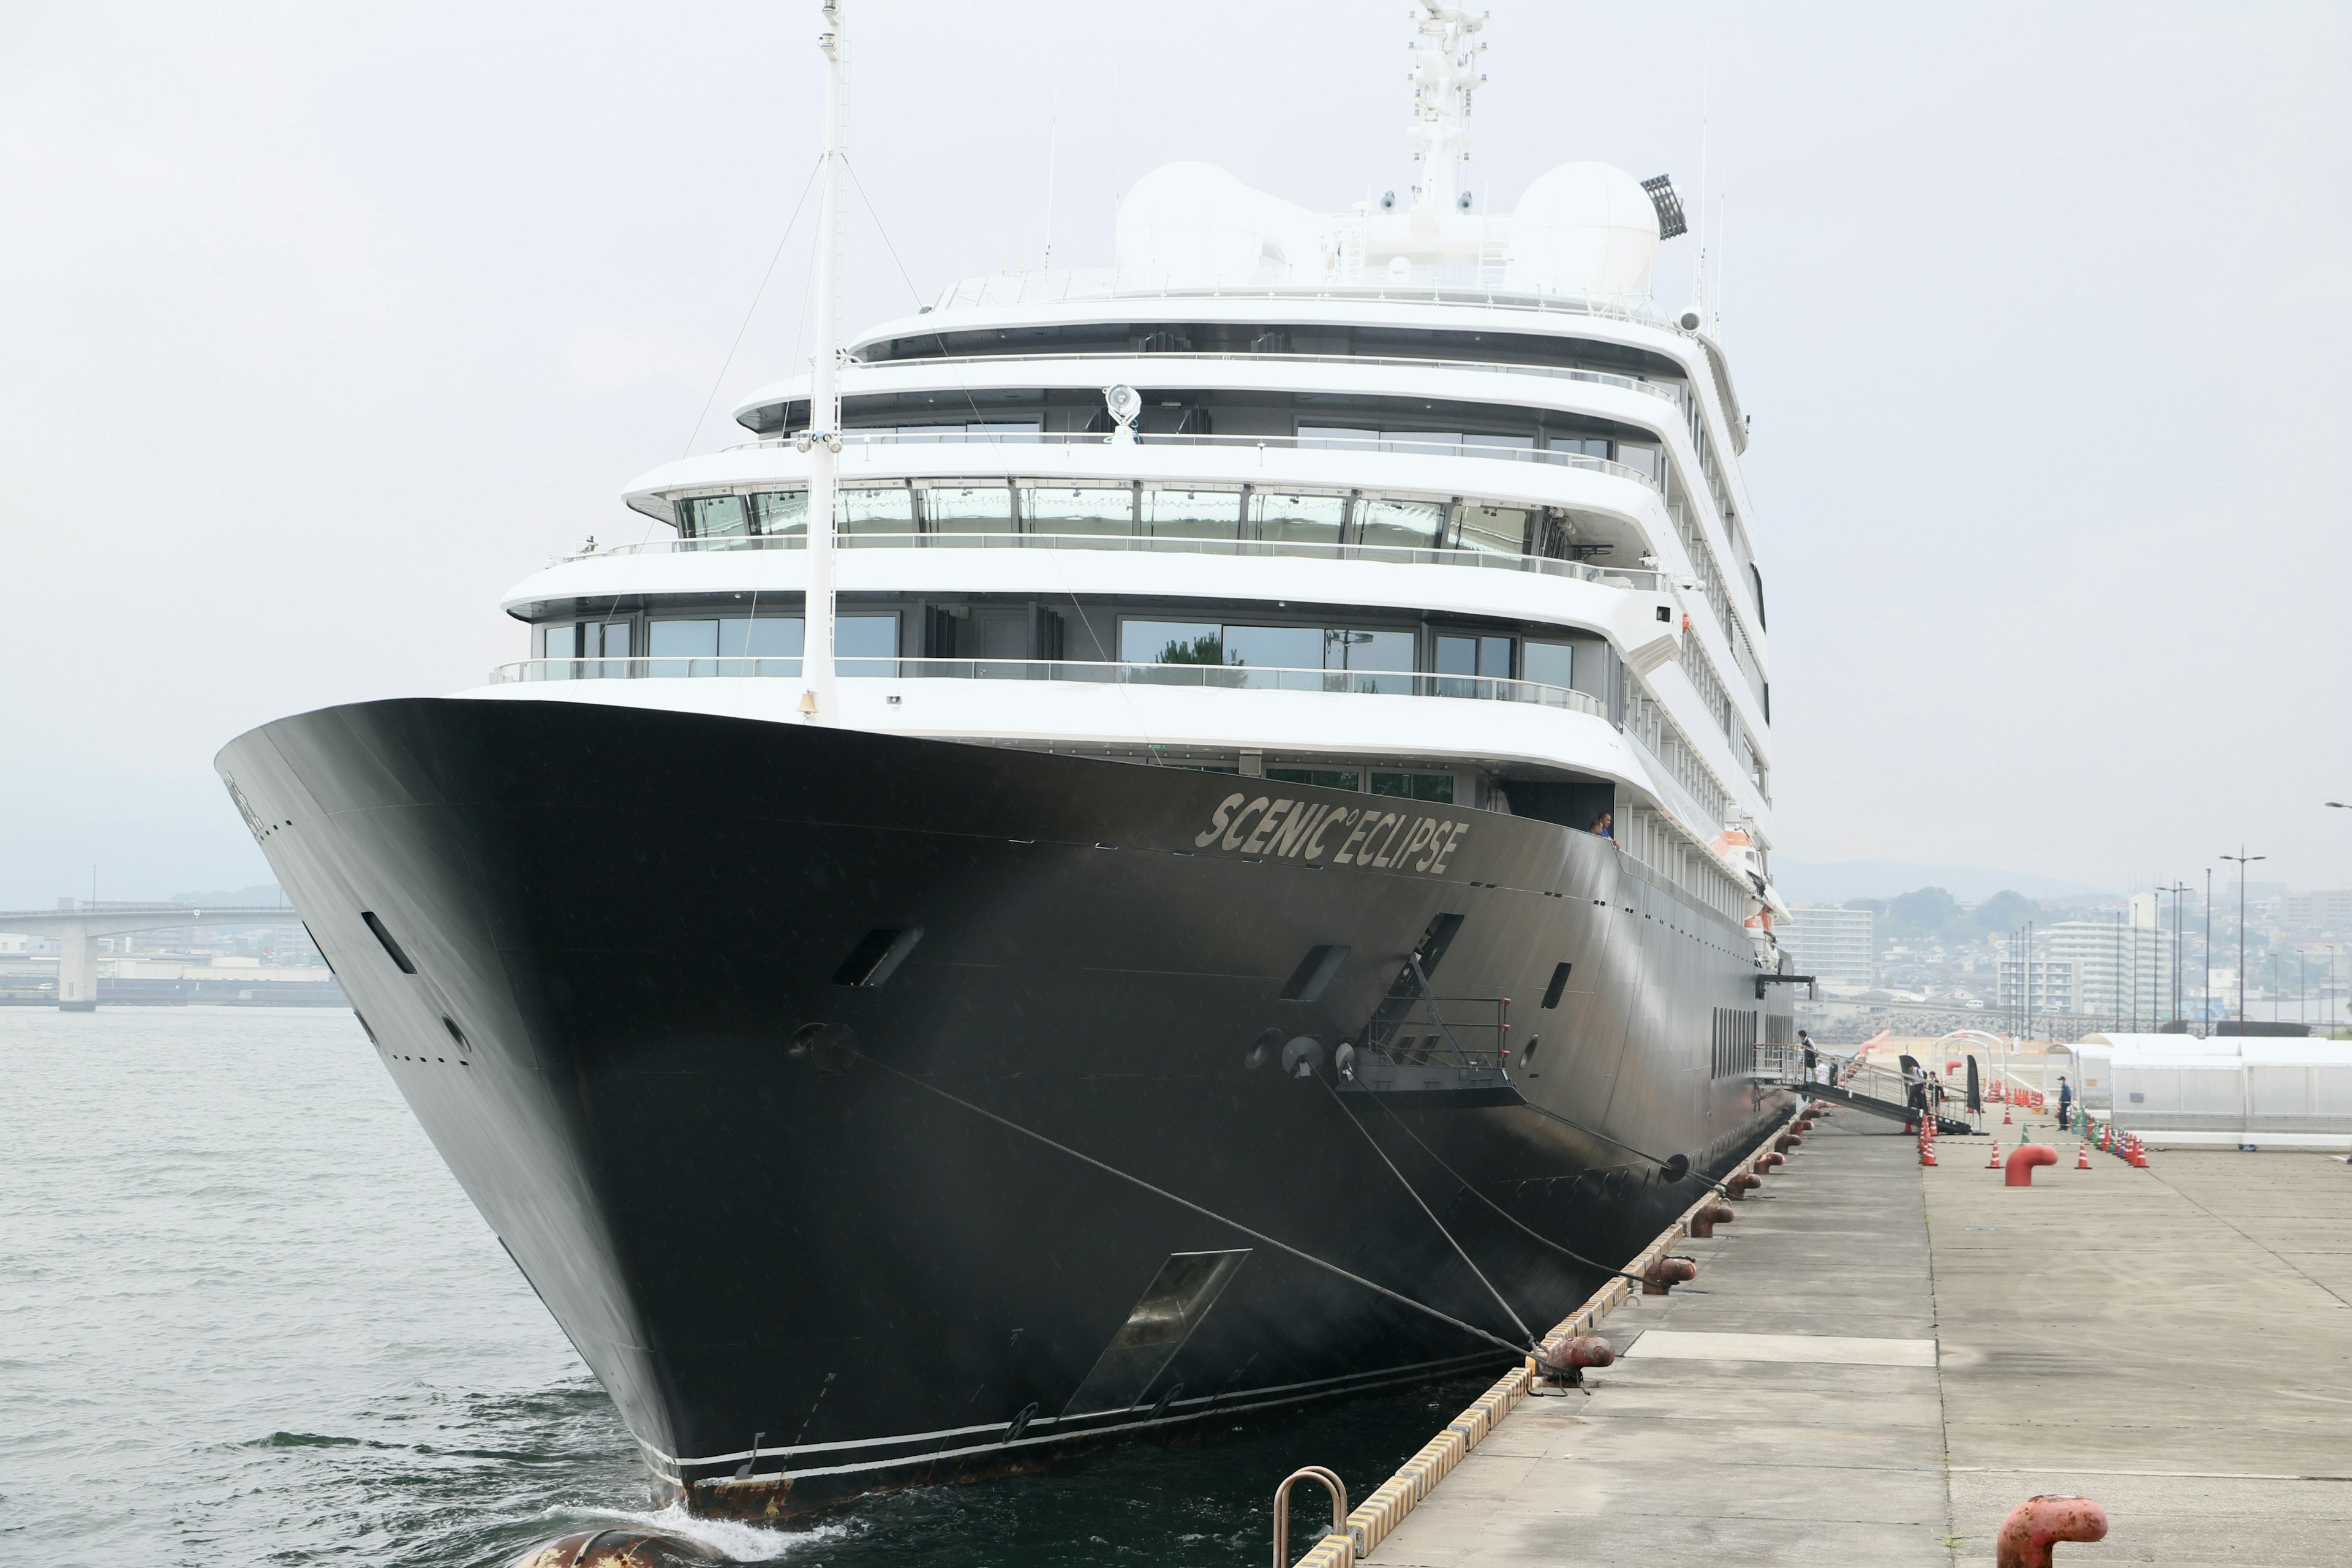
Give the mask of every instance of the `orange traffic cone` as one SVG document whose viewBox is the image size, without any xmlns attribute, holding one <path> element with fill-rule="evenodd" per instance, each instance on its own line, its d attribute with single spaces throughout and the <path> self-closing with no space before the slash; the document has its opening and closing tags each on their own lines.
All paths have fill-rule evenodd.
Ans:
<svg viewBox="0 0 2352 1568">
<path fill-rule="evenodd" d="M 1986 1169 L 2000 1169 L 1999 1143 L 1996 1138 L 1992 1144 Z"/>
<path fill-rule="evenodd" d="M 2088 1157 L 2088 1144 L 2086 1141 L 2078 1142 L 2078 1158 L 2077 1170 L 2086 1171 L 2092 1168 Z"/>
<path fill-rule="evenodd" d="M 2008 1103 L 2004 1101 L 2003 1125 L 2012 1125 L 2012 1119 Z"/>
</svg>

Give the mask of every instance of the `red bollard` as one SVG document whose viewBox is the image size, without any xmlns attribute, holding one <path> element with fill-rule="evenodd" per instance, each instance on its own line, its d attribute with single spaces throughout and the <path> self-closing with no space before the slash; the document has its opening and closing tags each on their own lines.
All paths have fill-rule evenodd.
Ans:
<svg viewBox="0 0 2352 1568">
<path fill-rule="evenodd" d="M 1706 1205 L 1696 1210 L 1690 1217 L 1690 1233 L 1693 1237 L 1702 1239 L 1713 1238 L 1715 1225 L 1735 1221 L 1737 1217 L 1735 1212 L 1720 1203 Z"/>
<path fill-rule="evenodd" d="M 2055 1165 L 2058 1157 L 2055 1150 L 2050 1146 L 2038 1144 L 2024 1144 L 2011 1152 L 2005 1163 L 2005 1187 L 2030 1187 L 2032 1184 L 2032 1168 L 2041 1165 Z"/>
<path fill-rule="evenodd" d="M 1786 1163 L 1786 1156 L 1776 1152 L 1768 1152 L 1758 1157 L 1754 1165 L 1759 1174 L 1769 1173 L 1771 1170 Z"/>
<path fill-rule="evenodd" d="M 1595 1336 L 1576 1336 L 1541 1353 L 1538 1367 L 1557 1383 L 1570 1386 L 1581 1386 L 1583 1370 L 1607 1367 L 1613 1364 L 1617 1353 L 1610 1341 Z"/>
<path fill-rule="evenodd" d="M 1645 1273 L 1643 1289 L 1643 1295 L 1667 1295 L 1675 1283 L 1685 1283 L 1696 1278 L 1697 1270 L 1695 1259 L 1686 1257 L 1670 1256 L 1658 1259 Z"/>
<path fill-rule="evenodd" d="M 2046 1494 L 2034 1497 L 2015 1507 L 2003 1521 L 1996 1540 L 1997 1568 L 2051 1568 L 2053 1546 L 2059 1542 L 2092 1542 L 2105 1539 L 2109 1525 L 2103 1509 L 2087 1498 Z"/>
<path fill-rule="evenodd" d="M 1784 1153 L 1791 1151 L 1803 1142 L 1802 1136 L 1792 1131 L 1781 1135 L 1774 1141 L 1773 1148 Z"/>
<path fill-rule="evenodd" d="M 1732 1201 L 1744 1201 L 1747 1193 L 1763 1185 L 1760 1178 L 1749 1173 L 1742 1172 L 1730 1176 L 1724 1184 L 1727 1197 Z"/>
</svg>

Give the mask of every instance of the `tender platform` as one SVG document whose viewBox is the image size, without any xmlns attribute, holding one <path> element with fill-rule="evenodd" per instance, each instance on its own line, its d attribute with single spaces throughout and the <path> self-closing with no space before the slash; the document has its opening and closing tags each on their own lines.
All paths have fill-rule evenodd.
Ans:
<svg viewBox="0 0 2352 1568">
<path fill-rule="evenodd" d="M 2078 1170 L 2077 1145 L 2046 1125 L 1997 1129 L 2061 1146 L 2064 1158 L 2021 1189 L 1953 1146 L 1941 1166 L 1922 1169 L 1914 1142 L 1878 1120 L 1833 1111 L 1712 1237 L 1676 1243 L 1699 1273 L 1666 1296 L 1633 1296 L 1598 1325 L 1622 1359 L 1554 1396 L 1518 1399 L 1369 1556 L 1404 1568 L 1633 1563 L 1967 1564 L 1993 1563 L 1995 1533 L 2012 1507 L 2039 1493 L 2078 1493 L 2102 1504 L 2111 1523 L 2105 1542 L 2056 1547 L 2059 1561 L 2340 1565 L 2352 1520 L 2352 1173 L 2342 1161 L 2309 1153 L 2165 1152 L 2143 1171 L 2098 1152 Z"/>
</svg>

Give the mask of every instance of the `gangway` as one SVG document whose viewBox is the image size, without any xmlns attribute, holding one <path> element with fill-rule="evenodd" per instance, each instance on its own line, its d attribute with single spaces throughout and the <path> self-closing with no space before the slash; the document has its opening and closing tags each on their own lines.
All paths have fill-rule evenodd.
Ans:
<svg viewBox="0 0 2352 1568">
<path fill-rule="evenodd" d="M 1906 1123 L 1913 1121 L 1918 1114 L 1910 1104 L 1908 1090 L 1900 1071 L 1817 1053 L 1833 1065 L 1832 1081 L 1825 1084 L 1805 1076 L 1801 1047 L 1761 1044 L 1757 1048 L 1756 1078 L 1762 1081 L 1786 1085 L 1823 1100 Z M 1938 1135 L 1973 1135 L 1979 1130 L 1966 1121 L 1938 1113 L 1935 1119 Z"/>
</svg>

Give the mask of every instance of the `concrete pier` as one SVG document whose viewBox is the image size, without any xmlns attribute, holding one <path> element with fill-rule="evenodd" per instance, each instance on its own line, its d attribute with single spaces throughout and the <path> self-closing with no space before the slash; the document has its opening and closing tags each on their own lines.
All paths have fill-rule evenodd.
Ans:
<svg viewBox="0 0 2352 1568">
<path fill-rule="evenodd" d="M 2060 1562 L 2342 1564 L 2352 1520 L 2352 1167 L 2320 1155 L 2166 1152 L 2145 1172 L 2095 1152 L 2087 1173 L 2047 1126 L 2000 1128 L 2004 1153 L 2028 1131 L 2064 1152 L 2021 1190 L 1984 1167 L 1991 1139 L 1943 1139 L 1938 1169 L 1919 1168 L 1913 1141 L 1853 1111 L 1836 1111 L 1715 1237 L 1676 1246 L 1701 1264 L 1696 1282 L 1621 1306 L 1599 1330 L 1625 1353 L 1618 1366 L 1587 1374 L 1590 1393 L 1523 1400 L 1377 1548 L 1369 1561 L 1402 1568 L 1666 1563 L 1990 1564 L 1994 1532 L 2011 1506 L 2038 1492 L 2078 1492 L 2105 1505 L 2112 1524 L 2105 1542 L 2058 1547 Z"/>
</svg>

